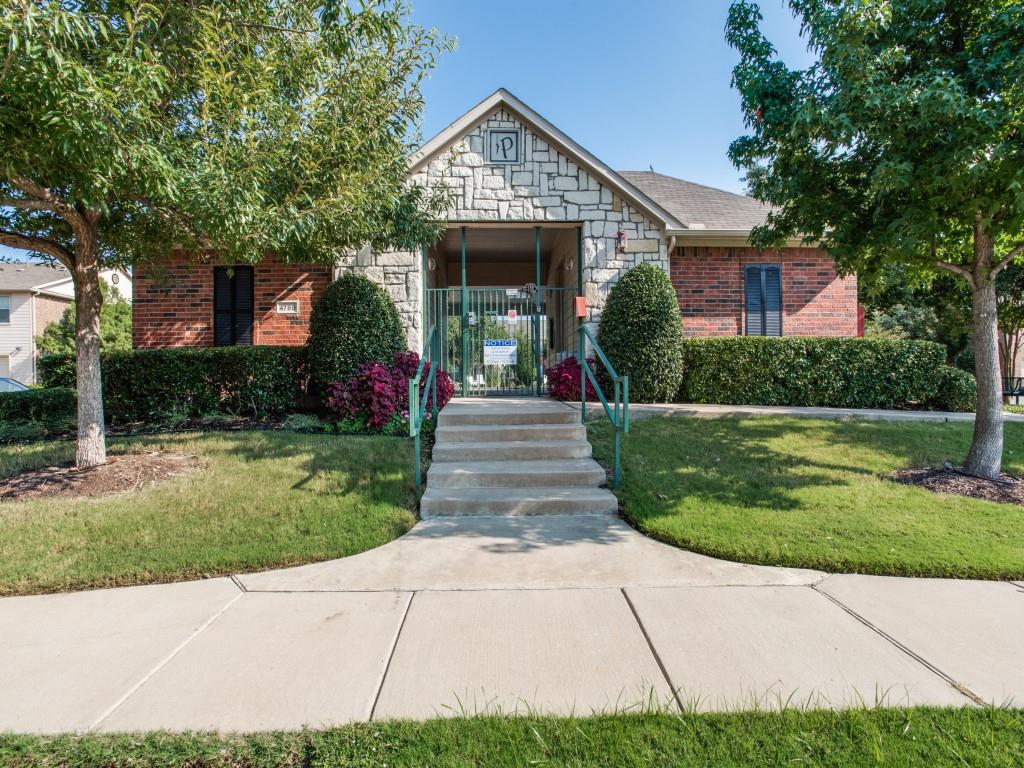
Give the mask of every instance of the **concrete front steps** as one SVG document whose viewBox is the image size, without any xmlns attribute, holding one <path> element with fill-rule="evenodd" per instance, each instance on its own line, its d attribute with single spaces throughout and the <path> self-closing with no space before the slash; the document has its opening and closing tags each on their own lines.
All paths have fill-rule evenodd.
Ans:
<svg viewBox="0 0 1024 768">
<path fill-rule="evenodd" d="M 618 499 L 603 486 L 607 477 L 604 470 L 591 456 L 591 448 L 577 411 L 559 402 L 534 398 L 491 398 L 455 400 L 440 412 L 433 455 L 420 508 L 422 517 L 484 515 L 616 515 Z"/>
</svg>

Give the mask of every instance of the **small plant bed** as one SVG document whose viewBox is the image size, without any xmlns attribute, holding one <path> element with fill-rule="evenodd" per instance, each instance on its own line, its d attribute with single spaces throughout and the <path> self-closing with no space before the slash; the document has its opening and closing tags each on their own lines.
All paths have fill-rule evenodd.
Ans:
<svg viewBox="0 0 1024 768">
<path fill-rule="evenodd" d="M 1019 478 L 1004 473 L 998 481 L 971 475 L 951 467 L 937 468 L 909 469 L 895 472 L 890 476 L 898 482 L 923 488 L 935 493 L 950 494 L 1002 503 L 1024 505 L 1024 485 Z"/>
<path fill-rule="evenodd" d="M 696 768 L 746 768 L 750 766 L 826 766 L 834 768 L 875 765 L 927 768 L 950 765 L 1004 768 L 1020 767 L 1020 745 L 1024 739 L 1024 714 L 1014 709 L 919 709 L 859 709 L 843 711 L 796 711 L 719 714 L 611 714 L 585 718 L 513 717 L 444 718 L 424 722 L 374 722 L 318 731 L 218 735 L 195 733 L 99 734 L 47 736 L 0 735 L 0 763 L 7 768 L 281 768 L 292 766 L 345 766 L 353 768 L 455 767 L 506 768 L 547 765 L 553 768 L 646 768 L 650 766 L 692 766 Z"/>
<path fill-rule="evenodd" d="M 110 439 L 111 472 L 137 466 L 138 456 L 183 456 L 203 467 L 125 492 L 91 497 L 76 491 L 72 497 L 38 497 L 27 495 L 0 503 L 0 596 L 184 580 L 303 564 L 351 555 L 385 544 L 408 530 L 415 522 L 406 442 L 383 436 L 308 435 L 283 431 L 193 433 Z M 41 470 L 69 465 L 74 455 L 74 444 L 63 440 L 0 447 L 0 483 Z M 138 483 L 130 469 L 125 483 Z"/>
<path fill-rule="evenodd" d="M 148 453 L 111 456 L 105 464 L 96 467 L 80 469 L 70 464 L 29 469 L 14 476 L 0 481 L 0 501 L 26 501 L 32 499 L 63 497 L 96 497 L 118 492 L 137 491 L 151 485 L 196 471 L 202 466 L 196 456 L 162 451 L 153 451 Z"/>
<path fill-rule="evenodd" d="M 739 562 L 887 575 L 993 579 L 1024 578 L 1024 516 L 1018 504 L 946 493 L 892 480 L 893 473 L 962 461 L 970 446 L 972 425 L 966 422 L 927 422 L 837 421 L 776 417 L 699 419 L 676 416 L 634 422 L 623 446 L 623 486 L 617 490 L 626 518 L 642 532 L 662 541 L 703 554 Z M 1004 470 L 1015 477 L 1024 473 L 1024 424 L 1006 423 Z M 611 463 L 612 433 L 606 421 L 588 425 L 597 458 L 607 465 Z"/>
</svg>

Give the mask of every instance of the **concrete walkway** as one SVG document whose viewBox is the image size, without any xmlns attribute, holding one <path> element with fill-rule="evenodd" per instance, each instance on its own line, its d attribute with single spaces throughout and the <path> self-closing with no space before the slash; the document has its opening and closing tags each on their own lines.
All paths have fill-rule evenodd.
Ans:
<svg viewBox="0 0 1024 768">
<path fill-rule="evenodd" d="M 94 730 L 209 729 L 245 731 L 325 726 L 370 719 L 419 718 L 461 713 L 533 711 L 584 714 L 649 706 L 722 710 L 748 707 L 1024 703 L 1024 666 L 1020 662 L 1024 624 L 1024 588 L 1011 583 L 904 579 L 839 575 L 727 563 L 665 546 L 641 536 L 616 517 L 582 517 L 438 518 L 421 523 L 398 541 L 359 556 L 298 568 L 195 582 L 0 600 L 0 730 L 43 732 Z"/>
<path fill-rule="evenodd" d="M 836 420 L 858 419 L 884 421 L 967 422 L 974 422 L 974 412 L 953 412 L 914 410 L 774 406 L 754 406 L 707 404 L 630 404 L 630 419 L 677 415 L 702 418 L 715 418 L 741 416 L 782 416 Z M 600 403 L 588 404 L 587 421 L 606 418 Z M 1004 421 L 1024 423 L 1024 414 L 1004 412 Z M 580 406 L 579 402 L 566 404 L 578 410 Z"/>
</svg>

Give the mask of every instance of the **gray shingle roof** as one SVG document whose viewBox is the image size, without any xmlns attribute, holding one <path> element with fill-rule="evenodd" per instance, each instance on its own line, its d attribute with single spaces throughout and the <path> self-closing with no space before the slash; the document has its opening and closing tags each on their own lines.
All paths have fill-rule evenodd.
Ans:
<svg viewBox="0 0 1024 768">
<path fill-rule="evenodd" d="M 708 230 L 748 230 L 762 223 L 770 210 L 770 206 L 745 196 L 649 171 L 618 171 L 620 175 L 687 226 L 701 225 Z"/>
<path fill-rule="evenodd" d="M 62 267 L 53 267 L 39 264 L 23 263 L 0 263 L 0 292 L 7 291 L 29 291 L 39 286 L 69 277 L 69 271 Z"/>
</svg>

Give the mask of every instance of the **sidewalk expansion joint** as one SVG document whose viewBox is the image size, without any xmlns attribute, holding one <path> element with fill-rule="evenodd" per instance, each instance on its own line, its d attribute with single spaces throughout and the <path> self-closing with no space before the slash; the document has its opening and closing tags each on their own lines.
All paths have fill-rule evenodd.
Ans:
<svg viewBox="0 0 1024 768">
<path fill-rule="evenodd" d="M 401 635 L 410 612 L 412 603 L 417 593 L 414 590 L 410 595 L 400 623 L 389 650 L 386 662 L 378 683 L 367 720 L 369 722 L 373 721 L 382 691 L 386 681 Z"/>
<path fill-rule="evenodd" d="M 87 728 L 86 732 L 95 731 L 105 719 L 109 717 L 145 684 L 202 633 L 223 615 L 245 594 L 241 592 L 231 599 L 207 620 L 190 634 L 152 669 L 147 673 L 133 686 L 118 699 Z"/>
<path fill-rule="evenodd" d="M 249 591 L 244 584 L 237 575 L 231 573 L 230 578 L 231 580 L 240 591 L 240 592 L 245 593 Z"/>
<path fill-rule="evenodd" d="M 988 706 L 987 702 L 975 693 L 898 640 L 846 605 L 836 598 L 817 588 L 817 585 L 811 585 L 810 588 L 827 599 L 864 625 L 946 682 L 964 696 L 979 706 Z"/>
<path fill-rule="evenodd" d="M 631 600 L 625 588 L 620 588 L 620 591 L 636 622 L 648 646 L 650 651 L 670 689 L 674 701 L 680 712 L 686 711 L 679 696 L 678 689 L 674 684 L 669 673 L 654 644 L 635 606 Z"/>
</svg>

